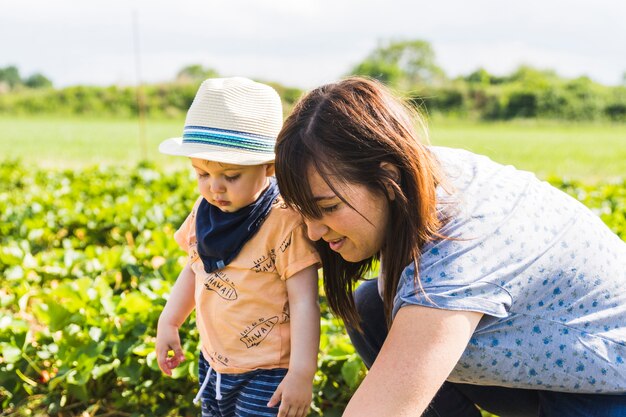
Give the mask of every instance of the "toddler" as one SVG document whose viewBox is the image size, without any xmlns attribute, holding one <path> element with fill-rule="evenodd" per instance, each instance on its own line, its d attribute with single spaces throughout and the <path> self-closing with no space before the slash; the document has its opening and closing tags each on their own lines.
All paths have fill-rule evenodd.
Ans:
<svg viewBox="0 0 626 417">
<path fill-rule="evenodd" d="M 274 142 L 282 125 L 282 107 L 279 95 L 270 87 L 241 77 L 212 79 L 203 82 L 188 112 L 182 138 L 167 139 L 158 147 L 162 153 L 188 157 L 196 173 L 200 196 L 186 219 L 174 236 L 179 245 L 188 253 L 187 263 L 178 277 L 158 322 L 156 349 L 158 364 L 167 375 L 184 360 L 178 330 L 195 307 L 201 345 L 199 364 L 200 389 L 194 401 L 202 400 L 202 416 L 306 416 L 311 402 L 313 377 L 316 370 L 319 341 L 319 312 L 317 278 L 319 256 L 308 239 L 300 216 L 284 206 L 274 176 Z"/>
</svg>

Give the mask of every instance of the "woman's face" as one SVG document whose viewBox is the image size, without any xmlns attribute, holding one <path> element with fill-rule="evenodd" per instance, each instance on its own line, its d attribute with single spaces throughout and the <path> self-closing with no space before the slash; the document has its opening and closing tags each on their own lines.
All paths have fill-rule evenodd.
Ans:
<svg viewBox="0 0 626 417">
<path fill-rule="evenodd" d="M 354 209 L 342 201 L 332 190 L 315 169 L 309 167 L 308 177 L 312 193 L 323 216 L 319 219 L 311 219 L 305 218 L 309 238 L 315 241 L 321 239 L 328 243 L 330 249 L 339 253 L 345 261 L 356 262 L 369 258 L 381 250 L 389 220 L 389 205 L 385 196 L 371 191 L 365 186 L 353 183 L 349 184 L 331 183 L 335 188 Z"/>
</svg>

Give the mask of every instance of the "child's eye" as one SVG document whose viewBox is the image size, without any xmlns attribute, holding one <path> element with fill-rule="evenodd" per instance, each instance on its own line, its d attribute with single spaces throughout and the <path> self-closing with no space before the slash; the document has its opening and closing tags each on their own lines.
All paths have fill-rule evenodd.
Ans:
<svg viewBox="0 0 626 417">
<path fill-rule="evenodd" d="M 231 182 L 235 181 L 240 178 L 241 174 L 237 174 L 232 176 L 227 176 L 225 175 L 224 177 L 226 181 Z"/>
<path fill-rule="evenodd" d="M 202 172 L 196 172 L 196 173 L 199 179 L 200 178 L 206 178 L 210 175 L 209 174 Z"/>
</svg>

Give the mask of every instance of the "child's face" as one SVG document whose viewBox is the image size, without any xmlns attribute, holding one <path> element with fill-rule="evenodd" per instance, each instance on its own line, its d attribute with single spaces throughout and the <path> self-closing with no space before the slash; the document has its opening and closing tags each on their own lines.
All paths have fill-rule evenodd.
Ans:
<svg viewBox="0 0 626 417">
<path fill-rule="evenodd" d="M 194 158 L 190 158 L 197 175 L 199 193 L 206 199 L 208 203 L 218 208 L 224 212 L 234 212 L 256 201 L 266 187 L 268 179 L 274 172 L 274 164 L 254 165 L 253 166 L 228 164 Z"/>
</svg>

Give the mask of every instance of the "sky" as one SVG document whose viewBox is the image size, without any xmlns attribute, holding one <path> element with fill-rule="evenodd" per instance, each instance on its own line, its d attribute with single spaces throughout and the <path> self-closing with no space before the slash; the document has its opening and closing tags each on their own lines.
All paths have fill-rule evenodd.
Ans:
<svg viewBox="0 0 626 417">
<path fill-rule="evenodd" d="M 598 82 L 609 85 L 623 84 L 626 71 L 626 0 L 528 0 L 524 1 L 494 0 L 184 0 L 173 1 L 153 0 L 0 0 L 0 68 L 15 64 L 24 78 L 37 72 L 43 73 L 58 87 L 81 84 L 98 85 L 150 83 L 171 80 L 183 66 L 198 64 L 215 69 L 223 76 L 244 76 L 301 88 L 309 88 L 339 79 L 378 46 L 389 41 L 418 39 L 430 42 L 436 54 L 436 61 L 449 77 L 467 75 L 481 67 L 496 75 L 509 74 L 521 65 L 554 70 L 562 77 L 573 78 L 585 75 Z"/>
</svg>

